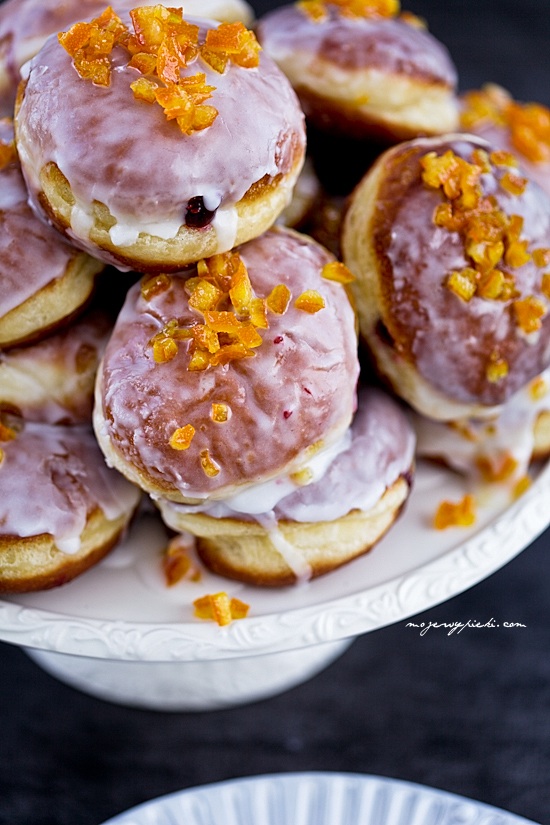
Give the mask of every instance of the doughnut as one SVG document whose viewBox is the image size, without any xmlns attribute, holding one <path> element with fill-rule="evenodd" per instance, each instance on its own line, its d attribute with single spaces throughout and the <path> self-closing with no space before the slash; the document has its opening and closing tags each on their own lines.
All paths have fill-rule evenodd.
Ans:
<svg viewBox="0 0 550 825">
<path fill-rule="evenodd" d="M 550 195 L 550 109 L 539 103 L 519 103 L 503 88 L 494 84 L 488 84 L 481 88 L 464 93 L 460 99 L 460 125 L 463 130 L 482 137 L 493 145 L 516 154 L 521 165 L 533 180 Z"/>
<path fill-rule="evenodd" d="M 28 66 L 28 78 L 21 84 L 15 119 L 17 144 L 32 204 L 76 245 L 115 267 L 143 272 L 176 272 L 203 258 L 226 251 L 258 235 L 272 225 L 289 200 L 304 160 L 305 144 L 304 118 L 293 89 L 277 66 L 260 51 L 255 36 L 240 24 L 221 24 L 182 18 L 181 11 L 158 6 L 132 10 L 128 25 L 108 11 L 92 23 L 76 25 L 60 36 L 73 58 L 57 38 L 51 37 Z M 83 25 L 93 44 L 104 36 L 116 40 L 110 55 L 95 58 L 92 45 L 79 47 Z M 188 45 L 172 56 L 178 37 Z M 92 73 L 95 82 L 79 74 Z"/>
<path fill-rule="evenodd" d="M 355 0 L 306 0 L 273 10 L 260 18 L 255 28 L 259 40 L 266 53 L 278 63 L 293 84 L 309 122 L 324 130 L 362 138 L 375 138 L 393 142 L 423 135 L 436 134 L 456 129 L 458 112 L 456 98 L 457 72 L 446 48 L 423 27 L 418 18 L 406 13 L 400 14 L 398 0 L 375 0 L 358 4 Z"/>
<path fill-rule="evenodd" d="M 550 201 L 547 194 L 518 168 L 514 157 L 471 135 L 451 135 L 407 141 L 386 151 L 354 191 L 346 210 L 341 237 L 343 260 L 357 278 L 351 285 L 356 302 L 361 333 L 380 375 L 417 411 L 430 418 L 449 421 L 490 416 L 507 400 L 550 365 L 550 274 Z"/>
<path fill-rule="evenodd" d="M 328 252 L 306 236 L 278 227 L 230 252 L 204 260 L 188 274 L 150 276 L 129 290 L 127 300 L 117 319 L 97 376 L 93 427 L 108 462 L 151 495 L 186 503 L 225 498 L 268 479 L 304 476 L 303 468 L 313 460 L 322 462 L 347 431 L 355 408 L 358 365 L 355 317 L 344 282 L 337 280 L 343 268 Z"/>
<path fill-rule="evenodd" d="M 9 118 L 0 119 L 0 348 L 5 348 L 40 337 L 78 313 L 89 299 L 94 287 L 95 277 L 104 267 L 100 262 L 64 243 L 56 231 L 43 223 L 35 216 L 27 202 L 27 193 L 18 162 L 13 140 L 13 123 Z"/>
<path fill-rule="evenodd" d="M 0 408 L 22 416 L 25 420 L 53 424 L 91 424 L 96 370 L 112 328 L 112 320 L 107 313 L 96 309 L 87 313 L 71 325 L 33 344 L 0 352 Z"/>
<path fill-rule="evenodd" d="M 0 480 L 2 491 L 0 506 L 0 592 L 23 592 L 52 588 L 70 581 L 99 561 L 115 544 L 125 529 L 139 501 L 140 493 L 115 471 L 107 468 L 90 427 L 67 427 L 33 423 L 15 425 L 4 417 L 0 426 L 1 446 Z"/>
<path fill-rule="evenodd" d="M 411 487 L 414 458 L 414 434 L 408 418 L 392 398 L 378 389 L 364 387 L 359 392 L 358 409 L 341 448 L 320 476 L 305 486 L 267 482 L 229 499 L 192 506 L 161 499 L 157 503 L 166 524 L 174 530 L 195 535 L 198 554 L 209 569 L 215 573 L 255 585 L 282 586 L 313 578 L 331 571 L 368 551 L 392 525 L 406 502 Z M 271 509 L 264 511 L 266 502 L 271 503 Z"/>
<path fill-rule="evenodd" d="M 108 4 L 103 0 L 25 0 L 5 0 L 0 6 L 0 114 L 12 116 L 21 67 L 37 53 L 49 36 L 63 30 L 79 20 L 93 18 L 101 13 Z M 249 25 L 253 20 L 252 8 L 243 0 L 188 0 L 185 4 L 186 13 L 226 22 L 241 21 Z M 140 0 L 132 4 L 126 1 L 111 3 L 117 11 L 151 4 Z"/>
<path fill-rule="evenodd" d="M 466 419 L 462 421 L 448 422 L 436 421 L 414 413 L 412 419 L 417 437 L 417 457 L 437 461 L 474 480 L 489 483 L 503 483 L 512 487 L 526 477 L 533 461 L 546 460 L 550 455 L 550 369 L 547 369 L 509 399 L 494 417 L 487 419 Z"/>
</svg>

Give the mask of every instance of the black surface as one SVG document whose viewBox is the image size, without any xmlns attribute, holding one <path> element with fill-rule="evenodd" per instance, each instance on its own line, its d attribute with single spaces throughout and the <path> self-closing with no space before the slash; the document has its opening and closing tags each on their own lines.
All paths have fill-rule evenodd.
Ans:
<svg viewBox="0 0 550 825">
<path fill-rule="evenodd" d="M 166 714 L 128 709 L 93 699 L 66 686 L 44 673 L 16 647 L 0 643 L 0 825 L 96 825 L 126 808 L 159 795 L 203 783 L 268 772 L 323 770 L 364 772 L 411 780 L 474 798 L 550 825 L 550 535 L 549 531 L 504 568 L 465 593 L 417 618 L 419 622 L 494 621 L 500 628 L 468 629 L 451 635 L 434 627 L 423 636 L 403 622 L 357 639 L 343 656 L 312 680 L 272 699 L 230 710 L 195 714 Z M 419 0 L 408 7 L 429 19 L 431 31 L 447 43 L 460 70 L 463 90 L 489 80 L 505 84 L 517 97 L 550 103 L 549 3 L 528 1 Z M 526 627 L 504 629 L 503 621 L 522 623 Z M 258 13 L 273 4 L 256 2 Z"/>
</svg>

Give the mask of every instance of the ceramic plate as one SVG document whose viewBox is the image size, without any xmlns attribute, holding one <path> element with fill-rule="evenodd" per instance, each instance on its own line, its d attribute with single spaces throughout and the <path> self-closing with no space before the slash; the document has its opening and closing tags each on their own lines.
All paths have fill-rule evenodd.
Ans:
<svg viewBox="0 0 550 825">
<path fill-rule="evenodd" d="M 98 658 L 149 661 L 188 661 L 222 659 L 289 650 L 351 637 L 400 621 L 462 592 L 507 563 L 549 525 L 550 519 L 550 463 L 543 467 L 526 493 L 512 504 L 495 496 L 482 504 L 475 527 L 436 531 L 431 524 L 435 508 L 442 498 L 457 500 L 466 492 L 460 477 L 442 468 L 420 464 L 407 509 L 385 538 L 367 555 L 330 574 L 301 586 L 272 590 L 250 587 L 204 573 L 199 582 L 181 582 L 168 589 L 161 572 L 160 555 L 168 540 L 157 516 L 144 515 L 135 525 L 128 539 L 100 564 L 70 584 L 51 591 L 7 597 L 0 601 L 0 639 L 28 647 Z M 224 590 L 250 604 L 249 616 L 223 628 L 193 616 L 192 602 L 200 596 Z M 515 618 L 502 614 L 496 621 Z"/>
<path fill-rule="evenodd" d="M 354 825 L 466 825 L 535 825 L 525 819 L 465 798 L 415 784 L 385 778 L 355 774 L 303 773 L 276 775 L 234 780 L 187 790 L 152 801 L 113 818 L 102 825 L 233 825 Z"/>
</svg>

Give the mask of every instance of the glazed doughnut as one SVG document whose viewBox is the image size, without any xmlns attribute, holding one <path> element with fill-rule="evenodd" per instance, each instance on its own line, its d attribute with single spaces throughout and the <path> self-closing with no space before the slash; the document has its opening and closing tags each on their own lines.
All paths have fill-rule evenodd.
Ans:
<svg viewBox="0 0 550 825">
<path fill-rule="evenodd" d="M 113 470 L 107 468 L 90 427 L 65 427 L 28 423 L 20 431 L 3 421 L 1 432 L 2 436 L 0 474 L 2 493 L 0 504 L 0 592 L 22 592 L 50 588 L 66 583 L 99 561 L 114 545 L 122 534 L 138 504 L 140 492 Z"/>
<path fill-rule="evenodd" d="M 485 138 L 493 145 L 516 154 L 521 165 L 530 176 L 535 181 L 550 195 L 550 109 L 539 103 L 522 103 L 515 101 L 505 89 L 494 84 L 488 84 L 481 89 L 469 91 L 460 97 L 460 121 L 462 129 Z"/>
<path fill-rule="evenodd" d="M 305 148 L 304 120 L 295 93 L 276 65 L 259 51 L 254 35 L 242 26 L 184 19 L 172 22 L 179 12 L 156 6 L 134 11 L 130 28 L 107 14 L 90 25 L 92 31 L 102 32 L 105 26 L 114 28 L 119 40 L 108 57 L 90 61 L 85 48 L 74 51 L 81 29 L 72 27 L 63 42 L 75 53 L 75 63 L 56 37 L 51 37 L 29 65 L 28 79 L 21 84 L 16 117 L 17 144 L 32 203 L 79 247 L 120 268 L 146 272 L 174 272 L 204 257 L 223 252 L 258 235 L 271 226 L 286 205 L 303 163 Z M 156 55 L 142 52 L 131 57 L 133 25 L 148 50 L 158 49 L 157 68 L 163 78 L 178 77 L 164 86 L 160 76 L 146 75 L 128 65 L 131 59 L 149 73 Z M 169 73 L 172 28 L 188 37 L 188 62 Z M 80 76 L 82 63 L 98 71 L 95 82 Z M 158 22 L 164 35 L 159 45 L 151 36 Z M 234 42 L 243 48 L 229 59 L 227 50 Z"/>
<path fill-rule="evenodd" d="M 258 38 L 266 52 L 279 64 L 297 91 L 308 120 L 322 129 L 363 138 L 383 138 L 392 142 L 425 134 L 434 134 L 457 129 L 456 70 L 445 47 L 424 29 L 413 15 L 399 15 L 399 2 L 377 2 L 358 4 L 350 0 L 305 1 L 276 9 L 261 18 L 256 27 Z"/>
<path fill-rule="evenodd" d="M 37 53 L 49 36 L 65 29 L 79 20 L 91 19 L 100 14 L 108 4 L 103 0 L 24 0 L 5 0 L 0 6 L 0 114 L 12 116 L 21 67 Z M 252 8 L 243 0 L 186 0 L 185 9 L 187 14 L 227 22 L 241 21 L 249 25 L 253 18 Z M 133 3 L 125 1 L 110 3 L 118 11 L 152 4 L 141 0 Z"/>
<path fill-rule="evenodd" d="M 525 477 L 533 461 L 547 459 L 550 455 L 550 368 L 530 382 L 502 406 L 498 414 L 488 419 L 467 419 L 460 422 L 441 422 L 416 414 L 412 418 L 417 436 L 417 456 L 441 462 L 458 472 L 475 480 L 492 483 L 504 483 L 511 487 Z"/>
<path fill-rule="evenodd" d="M 368 551 L 390 527 L 405 504 L 411 484 L 414 455 L 414 434 L 407 417 L 391 397 L 374 388 L 360 390 L 358 409 L 341 451 L 333 459 L 321 477 L 306 486 L 284 485 L 278 490 L 270 481 L 232 499 L 207 503 L 195 507 L 162 500 L 158 502 L 164 521 L 176 531 L 197 535 L 197 551 L 204 562 L 213 572 L 256 585 L 280 586 L 309 579 L 333 570 Z M 258 509 L 271 502 L 271 510 Z"/>
<path fill-rule="evenodd" d="M 15 152 L 12 121 L 6 118 L 0 120 L 0 347 L 6 348 L 42 336 L 80 311 L 91 295 L 97 273 L 103 269 L 103 264 L 65 244 L 56 231 L 41 222 L 33 213 L 27 203 L 27 193 Z"/>
<path fill-rule="evenodd" d="M 524 175 L 508 152 L 493 151 L 488 143 L 469 135 L 452 135 L 404 143 L 385 152 L 355 190 L 344 218 L 342 244 L 344 261 L 357 278 L 352 284 L 362 333 L 379 372 L 412 407 L 430 418 L 449 420 L 489 416 L 550 364 L 550 288 L 548 270 L 550 239 L 550 198 Z"/>
<path fill-rule="evenodd" d="M 25 420 L 53 424 L 91 424 L 95 377 L 98 365 L 112 328 L 112 320 L 105 311 L 93 310 L 66 328 L 41 340 L 37 343 L 0 352 L 0 408 L 22 416 Z"/>
<path fill-rule="evenodd" d="M 355 406 L 358 365 L 355 319 L 344 284 L 322 277 L 341 267 L 330 254 L 308 237 L 277 227 L 230 253 L 203 261 L 191 277 L 154 275 L 132 288 L 115 325 L 97 378 L 94 424 L 98 441 L 109 463 L 156 498 L 161 497 L 187 503 L 229 497 L 259 482 L 301 473 L 305 465 L 325 462 L 348 428 Z"/>
</svg>

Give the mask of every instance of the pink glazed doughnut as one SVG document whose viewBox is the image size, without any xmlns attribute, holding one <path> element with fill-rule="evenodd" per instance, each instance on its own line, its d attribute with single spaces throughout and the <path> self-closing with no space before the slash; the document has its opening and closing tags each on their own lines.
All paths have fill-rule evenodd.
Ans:
<svg viewBox="0 0 550 825">
<path fill-rule="evenodd" d="M 304 117 L 291 86 L 277 66 L 260 51 L 253 34 L 241 24 L 220 24 L 181 18 L 181 11 L 158 6 L 135 10 L 124 21 L 106 14 L 89 25 L 97 37 L 117 34 L 110 55 L 95 60 L 88 57 L 89 44 L 77 49 L 81 29 L 75 26 L 61 38 L 74 57 L 52 36 L 30 64 L 26 79 L 21 85 L 15 120 L 18 149 L 32 204 L 78 247 L 119 268 L 147 272 L 175 272 L 204 257 L 223 252 L 258 235 L 271 226 L 286 205 L 303 163 L 305 148 Z M 160 45 L 150 37 L 148 14 L 153 14 L 163 33 Z M 173 47 L 172 27 L 186 41 L 181 53 L 165 55 Z M 228 41 L 242 49 L 229 59 L 225 50 Z M 92 63 L 95 81 L 80 76 Z"/>
<path fill-rule="evenodd" d="M 306 236 L 277 228 L 227 254 L 203 261 L 189 276 L 153 276 L 132 288 L 116 323 L 97 377 L 94 417 L 95 433 L 109 463 L 153 496 L 189 503 L 227 497 L 261 481 L 300 474 L 313 459 L 321 460 L 347 430 L 355 408 L 358 362 L 355 317 L 344 285 L 322 276 L 339 267 L 332 255 Z"/>
</svg>

